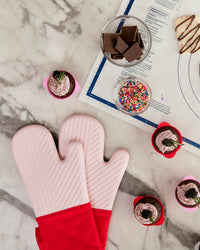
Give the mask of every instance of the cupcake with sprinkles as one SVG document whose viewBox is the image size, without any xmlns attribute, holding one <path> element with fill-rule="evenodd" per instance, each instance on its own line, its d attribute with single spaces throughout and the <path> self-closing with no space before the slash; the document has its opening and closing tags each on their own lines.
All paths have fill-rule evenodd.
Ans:
<svg viewBox="0 0 200 250">
<path fill-rule="evenodd" d="M 116 105 L 118 109 L 125 113 L 133 116 L 138 115 L 145 111 L 149 106 L 151 101 L 151 91 L 148 85 L 143 81 L 137 78 L 132 78 L 134 79 L 127 79 L 118 84 L 115 90 L 114 96 Z"/>
</svg>

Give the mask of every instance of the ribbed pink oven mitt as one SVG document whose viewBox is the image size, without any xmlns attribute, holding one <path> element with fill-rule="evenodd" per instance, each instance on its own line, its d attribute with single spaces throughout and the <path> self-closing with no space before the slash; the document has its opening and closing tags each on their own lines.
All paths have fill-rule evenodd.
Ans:
<svg viewBox="0 0 200 250">
<path fill-rule="evenodd" d="M 59 149 L 61 157 L 64 157 L 70 141 L 76 141 L 81 143 L 84 149 L 86 162 L 86 176 L 88 193 L 90 202 L 93 209 L 93 213 L 99 235 L 103 250 L 105 248 L 108 228 L 114 201 L 118 188 L 128 163 L 129 155 L 127 151 L 120 149 L 116 150 L 108 162 L 104 162 L 104 130 L 101 124 L 95 119 L 86 115 L 75 115 L 66 119 L 61 126 L 59 137 Z"/>
<path fill-rule="evenodd" d="M 30 125 L 19 130 L 14 136 L 12 140 L 12 148 L 15 160 L 29 195 L 36 217 L 39 227 L 36 231 L 36 237 L 40 250 L 99 250 L 101 247 L 97 230 L 88 196 L 85 175 L 84 155 L 82 145 L 78 142 L 71 142 L 66 145 L 65 151 L 62 155 L 63 160 L 61 160 L 56 148 L 54 141 L 49 131 L 44 127 L 37 125 Z"/>
</svg>

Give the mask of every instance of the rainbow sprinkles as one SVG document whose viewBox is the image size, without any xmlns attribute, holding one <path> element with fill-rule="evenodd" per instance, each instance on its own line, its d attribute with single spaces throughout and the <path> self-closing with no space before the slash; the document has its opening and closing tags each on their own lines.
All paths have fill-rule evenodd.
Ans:
<svg viewBox="0 0 200 250">
<path fill-rule="evenodd" d="M 146 84 L 137 79 L 132 79 L 124 82 L 121 86 L 118 91 L 118 98 L 119 103 L 124 111 L 131 112 L 133 112 L 135 115 L 142 112 L 148 107 L 151 100 L 151 94 Z"/>
</svg>

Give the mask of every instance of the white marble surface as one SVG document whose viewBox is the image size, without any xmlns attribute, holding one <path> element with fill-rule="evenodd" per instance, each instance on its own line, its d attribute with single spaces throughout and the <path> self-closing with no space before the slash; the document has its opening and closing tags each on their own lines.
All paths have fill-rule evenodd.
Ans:
<svg viewBox="0 0 200 250">
<path fill-rule="evenodd" d="M 109 230 L 106 250 L 181 250 L 194 249 L 195 244 L 200 240 L 200 209 L 190 214 L 186 212 L 177 203 L 174 197 L 174 190 L 177 183 L 186 175 L 191 174 L 200 180 L 200 158 L 182 149 L 173 159 L 166 159 L 154 151 L 151 145 L 151 135 L 129 124 L 98 110 L 93 107 L 78 101 L 78 93 L 67 100 L 63 101 L 53 99 L 45 90 L 42 85 L 43 80 L 53 69 L 64 68 L 73 73 L 82 87 L 99 51 L 99 35 L 102 28 L 107 21 L 115 15 L 120 5 L 120 0 L 111 1 L 99 0 L 75 0 L 71 1 L 59 0 L 33 0 L 25 1 L 1 0 L 0 5 L 0 95 L 0 214 L 1 221 L 0 226 L 0 250 L 23 250 L 28 249 L 33 250 L 38 249 L 34 236 L 34 228 L 36 224 L 28 196 L 18 172 L 12 155 L 10 142 L 13 135 L 20 128 L 31 123 L 45 124 L 56 135 L 63 120 L 68 116 L 75 113 L 89 114 L 97 118 L 104 126 L 106 135 L 105 150 L 105 155 L 108 159 L 115 147 L 123 147 L 129 150 L 131 158 L 115 202 Z M 135 197 L 142 194 L 149 194 L 154 195 L 161 199 L 165 207 L 165 223 L 159 227 L 145 227 L 136 222 L 132 212 L 132 204 Z"/>
</svg>

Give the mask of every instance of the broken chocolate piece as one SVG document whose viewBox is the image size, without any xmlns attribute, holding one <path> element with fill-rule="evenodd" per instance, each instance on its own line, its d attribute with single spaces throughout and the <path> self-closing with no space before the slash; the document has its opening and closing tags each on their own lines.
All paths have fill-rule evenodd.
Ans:
<svg viewBox="0 0 200 250">
<path fill-rule="evenodd" d="M 140 48 L 143 50 L 144 49 L 144 45 L 142 40 L 141 35 L 142 34 L 138 33 L 139 39 L 138 43 L 139 43 Z"/>
<path fill-rule="evenodd" d="M 142 40 L 141 35 L 138 31 L 138 27 L 136 26 L 123 26 L 120 31 L 122 33 L 104 33 L 102 37 L 103 41 L 103 52 L 106 53 L 110 53 L 110 55 L 109 55 L 111 59 L 122 59 L 125 57 L 128 62 L 131 62 L 135 60 L 140 60 L 141 56 L 142 54 L 143 56 L 142 50 L 145 48 Z"/>
<path fill-rule="evenodd" d="M 122 54 L 127 50 L 129 46 L 128 46 L 120 36 L 118 36 L 117 41 L 117 45 L 116 43 L 115 49 L 121 53 Z"/>
<path fill-rule="evenodd" d="M 126 43 L 130 46 L 128 47 L 130 47 L 136 43 L 133 41 L 129 42 Z"/>
<path fill-rule="evenodd" d="M 136 36 L 136 42 L 138 42 L 139 44 L 140 38 L 140 33 L 138 32 Z"/>
<path fill-rule="evenodd" d="M 111 58 L 114 59 L 118 59 L 116 60 L 120 59 L 123 59 L 124 56 L 121 54 L 111 54 Z"/>
<path fill-rule="evenodd" d="M 116 42 L 117 44 L 117 39 L 119 35 L 120 34 L 112 33 L 104 33 L 103 36 L 103 49 L 105 53 L 111 53 L 118 54 L 118 52 L 115 48 Z"/>
<path fill-rule="evenodd" d="M 136 43 L 129 48 L 124 54 L 124 56 L 128 62 L 132 62 L 134 60 L 138 58 L 143 54 L 141 49 L 137 41 Z"/>
<path fill-rule="evenodd" d="M 122 39 L 126 42 L 134 41 L 135 43 L 137 35 L 138 31 L 138 30 L 137 26 L 123 26 L 122 28 L 121 35 L 120 35 Z"/>
</svg>

